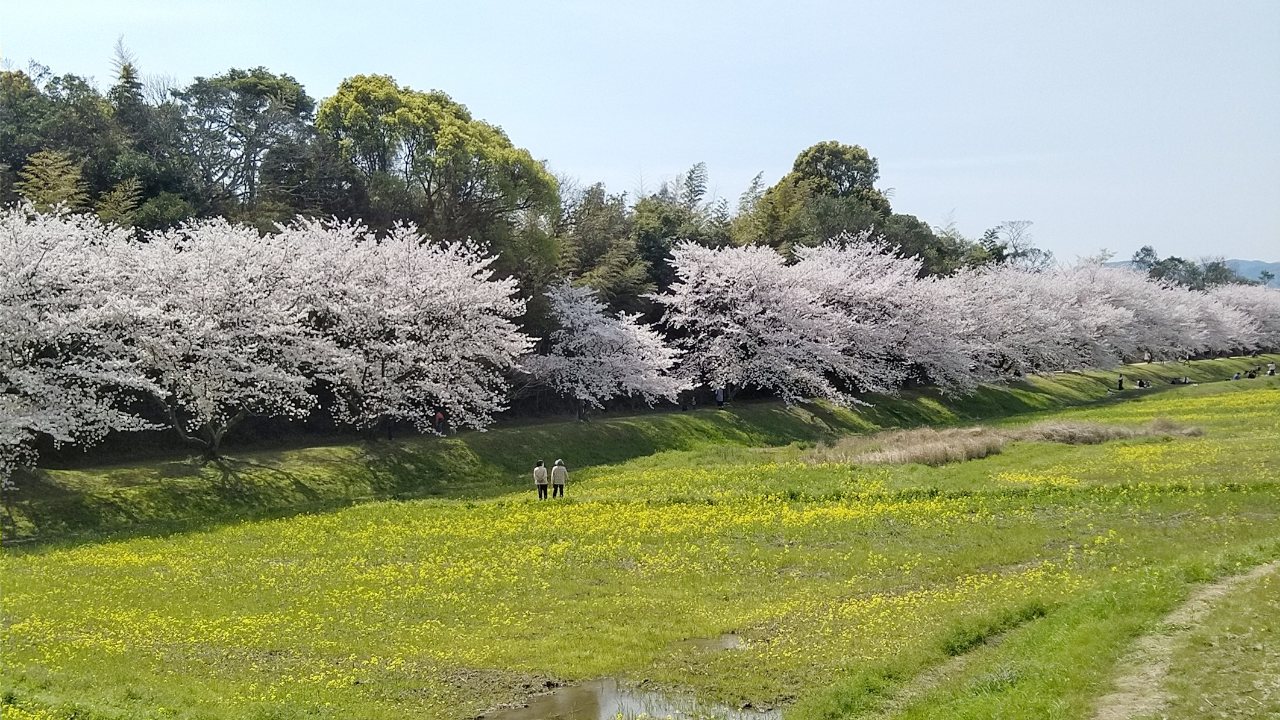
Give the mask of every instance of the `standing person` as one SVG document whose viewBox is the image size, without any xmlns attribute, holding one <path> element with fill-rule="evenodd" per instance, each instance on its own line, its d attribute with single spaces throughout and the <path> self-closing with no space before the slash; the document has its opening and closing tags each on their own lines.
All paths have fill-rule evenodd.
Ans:
<svg viewBox="0 0 1280 720">
<path fill-rule="evenodd" d="M 718 387 L 715 391 L 715 400 L 717 404 L 717 407 L 724 407 L 724 390 L 722 387 Z"/>
<path fill-rule="evenodd" d="M 1117 381 L 1117 390 L 1122 391 L 1124 390 L 1124 375 L 1120 374 Z"/>
<path fill-rule="evenodd" d="M 567 469 L 564 465 L 563 460 L 557 458 L 551 471 L 551 481 L 553 489 L 552 494 L 552 499 L 564 496 L 565 485 L 567 480 Z"/>
<path fill-rule="evenodd" d="M 533 470 L 533 476 L 538 495 L 538 500 L 543 500 L 547 499 L 548 493 L 548 473 L 543 461 L 538 460 Z"/>
</svg>

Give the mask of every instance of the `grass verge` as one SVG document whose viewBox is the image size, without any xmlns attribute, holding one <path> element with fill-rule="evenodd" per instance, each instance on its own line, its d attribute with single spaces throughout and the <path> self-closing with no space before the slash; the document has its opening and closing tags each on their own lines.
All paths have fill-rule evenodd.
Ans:
<svg viewBox="0 0 1280 720">
<path fill-rule="evenodd" d="M 1066 373 L 1032 377 L 1014 384 L 985 386 L 967 397 L 947 397 L 926 389 L 891 398 L 872 398 L 873 406 L 849 411 L 816 403 L 788 406 L 773 402 L 744 403 L 724 411 L 666 412 L 602 419 L 591 423 L 557 422 L 502 428 L 444 438 L 415 438 L 397 442 L 355 443 L 285 450 L 241 453 L 219 464 L 201 465 L 185 457 L 101 467 L 39 471 L 20 480 L 20 490 L 5 495 L 0 531 L 6 543 L 134 533 L 175 532 L 226 522 L 327 510 L 367 500 L 390 498 L 480 498 L 497 496 L 525 486 L 533 460 L 563 457 L 576 470 L 672 451 L 702 451 L 708 454 L 831 439 L 842 435 L 924 425 L 946 425 L 1053 410 L 1078 405 L 1159 395 L 1176 388 L 1166 378 L 1185 376 L 1196 382 L 1221 381 L 1241 370 L 1280 356 L 1129 366 L 1122 369 L 1128 379 L 1151 379 L 1153 389 L 1114 392 L 1116 372 Z"/>
</svg>

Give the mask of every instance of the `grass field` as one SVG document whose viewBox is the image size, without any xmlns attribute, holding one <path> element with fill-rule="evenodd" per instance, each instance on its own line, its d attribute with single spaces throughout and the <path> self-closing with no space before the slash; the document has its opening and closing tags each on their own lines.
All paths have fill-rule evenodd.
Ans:
<svg viewBox="0 0 1280 720">
<path fill-rule="evenodd" d="M 343 446 L 254 456 L 229 474 L 176 462 L 48 473 L 11 516 L 12 530 L 39 541 L 9 548 L 2 560 L 4 718 L 471 718 L 555 684 L 607 677 L 646 687 L 693 693 L 711 703 L 782 708 L 787 720 L 847 717 L 956 718 L 1089 718 L 1133 640 L 1156 627 L 1197 585 L 1280 557 L 1280 382 L 1267 379 L 1128 393 L 1118 402 L 1102 402 L 1115 375 L 1063 375 L 950 403 L 924 394 L 859 414 L 767 404 L 576 425 L 531 426 L 371 450 Z M 855 466 L 817 462 L 813 442 L 845 432 L 924 423 L 954 423 L 986 415 L 1013 427 L 1052 418 L 1132 425 L 1168 418 L 1204 429 L 1200 437 L 1142 437 L 1091 445 L 1016 441 L 997 454 L 956 464 Z M 1220 717 L 1203 708 L 1238 691 L 1189 652 L 1209 646 L 1220 664 L 1264 680 L 1275 665 L 1274 577 L 1229 595 L 1172 663 L 1169 685 L 1178 717 Z M 522 477 L 530 458 L 558 456 L 574 467 L 567 501 L 538 503 Z M 686 641 L 733 632 L 742 645 L 729 651 Z M 1213 361 L 1187 371 L 1218 379 L 1240 361 Z M 212 512 L 225 497 L 239 502 L 232 513 Z M 348 504 L 379 493 L 412 497 Z"/>
</svg>

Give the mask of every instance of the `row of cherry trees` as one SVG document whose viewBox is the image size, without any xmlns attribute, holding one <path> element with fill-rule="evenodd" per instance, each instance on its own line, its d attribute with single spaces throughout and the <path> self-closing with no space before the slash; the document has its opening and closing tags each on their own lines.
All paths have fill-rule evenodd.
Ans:
<svg viewBox="0 0 1280 720">
<path fill-rule="evenodd" d="M 426 431 L 438 409 L 461 425 L 483 427 L 505 404 L 508 376 L 533 345 L 515 324 L 524 309 L 513 279 L 494 279 L 488 258 L 466 243 L 425 245 L 414 228 L 402 225 L 376 240 L 360 225 L 299 221 L 270 236 L 216 219 L 138 237 L 85 215 L 37 214 L 25 206 L 0 212 L 0 478 L 9 478 L 16 467 L 33 464 L 35 443 L 42 434 L 59 443 L 92 444 L 110 431 L 155 428 L 157 418 L 214 457 L 226 432 L 249 415 L 303 417 L 316 410 L 319 396 L 332 398 L 330 411 L 339 419 L 362 429 L 391 421 L 409 421 Z"/>
<path fill-rule="evenodd" d="M 619 396 L 637 396 L 652 404 L 694 387 L 758 388 L 791 400 L 822 398 L 849 405 L 860 392 L 890 393 L 910 382 L 930 383 L 952 392 L 966 392 L 982 382 L 1042 371 L 1108 366 L 1149 353 L 1160 360 L 1218 351 L 1280 346 L 1280 292 L 1256 286 L 1224 286 L 1206 294 L 1152 281 L 1137 273 L 1093 264 L 1036 272 L 1003 265 L 922 279 L 919 259 L 898 257 L 867 234 L 796 251 L 793 263 L 768 246 L 712 249 L 693 244 L 677 245 L 670 260 L 677 278 L 669 292 L 652 298 L 664 307 L 664 335 L 634 315 L 611 315 L 591 291 L 566 281 L 545 290 L 558 327 L 534 354 L 535 341 L 518 327 L 525 305 L 513 280 L 495 277 L 488 257 L 468 243 L 432 244 L 407 224 L 376 237 L 359 224 L 300 220 L 269 236 L 217 219 L 139 236 L 82 215 L 43 214 L 19 205 L 0 212 L 0 479 L 33 462 L 39 437 L 87 446 L 109 433 L 167 426 L 214 457 L 227 430 L 248 416 L 306 417 L 323 403 L 336 419 L 360 429 L 407 421 L 428 433 L 439 410 L 456 426 L 485 427 L 506 405 L 514 384 L 546 386 L 587 408 Z"/>
<path fill-rule="evenodd" d="M 682 352 L 680 368 L 686 378 L 718 387 L 756 387 L 771 390 L 790 400 L 819 397 L 846 404 L 856 402 L 855 391 L 889 393 L 909 382 L 930 383 L 950 392 L 967 392 L 980 383 L 1045 371 L 1108 367 L 1149 355 L 1155 359 L 1178 359 L 1206 353 L 1280 347 L 1280 291 L 1259 286 L 1225 285 L 1206 293 L 1154 281 L 1132 271 L 1091 262 L 1038 272 L 1007 265 L 965 270 L 948 277 L 920 277 L 919 259 L 898 257 L 867 235 L 840 238 L 818 247 L 796 249 L 797 262 L 789 264 L 770 248 L 754 247 L 713 250 L 689 244 L 678 247 L 673 261 L 678 277 L 670 293 L 656 299 L 665 306 L 664 324 L 681 333 L 674 342 Z"/>
</svg>

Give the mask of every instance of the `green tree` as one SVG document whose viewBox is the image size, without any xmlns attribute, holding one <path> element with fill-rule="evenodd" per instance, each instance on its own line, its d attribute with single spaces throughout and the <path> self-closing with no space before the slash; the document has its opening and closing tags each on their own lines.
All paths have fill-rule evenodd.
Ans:
<svg viewBox="0 0 1280 720">
<path fill-rule="evenodd" d="M 734 220 L 724 199 L 707 199 L 708 174 L 705 164 L 699 162 L 670 182 L 664 183 L 658 191 L 642 198 L 635 204 L 632 213 L 632 233 L 635 249 L 646 268 L 647 282 L 659 292 L 665 291 L 674 279 L 674 271 L 669 262 L 671 250 L 675 244 L 687 241 L 710 247 L 725 247 L 733 243 L 732 229 Z M 645 302 L 646 312 L 652 312 L 652 306 Z"/>
<path fill-rule="evenodd" d="M 1035 247 L 1029 228 L 1034 223 L 1026 220 L 1013 220 L 1003 222 L 999 225 L 984 232 L 980 244 L 985 254 L 985 261 L 972 262 L 983 254 L 974 252 L 970 264 L 1007 263 L 1031 269 L 1041 270 L 1049 267 L 1053 264 L 1054 258 L 1051 252 Z"/>
<path fill-rule="evenodd" d="M 672 247 L 681 240 L 687 214 L 679 204 L 657 195 L 651 195 L 640 200 L 634 205 L 632 233 L 636 249 L 646 268 L 647 282 L 660 292 L 666 290 L 675 280 L 674 270 L 669 263 Z"/>
<path fill-rule="evenodd" d="M 5 193 L 0 196 L 0 202 L 10 202 L 13 198 L 12 193 L 17 180 L 17 171 L 25 165 L 28 157 L 46 145 L 41 131 L 45 124 L 47 116 L 52 112 L 52 104 L 42 92 L 31 76 L 21 71 L 0 71 L 0 185 Z"/>
<path fill-rule="evenodd" d="M 211 210 L 235 214 L 239 208 L 254 209 L 260 197 L 262 167 L 268 155 L 282 146 L 306 141 L 315 104 L 298 82 L 289 75 L 273 73 L 262 67 L 249 70 L 233 69 L 212 78 L 199 78 L 175 96 L 183 103 L 189 152 L 200 196 L 211 201 Z"/>
<path fill-rule="evenodd" d="M 527 150 L 514 146 L 501 128 L 473 118 L 468 110 L 441 91 L 422 92 L 398 85 L 390 76 L 356 76 L 343 81 L 334 96 L 321 103 L 316 122 L 318 129 L 365 178 L 374 214 L 382 213 L 387 219 L 406 218 L 414 220 L 430 235 L 441 238 L 471 237 L 485 240 L 500 248 L 515 230 L 517 217 L 526 212 L 549 214 L 555 212 L 558 202 L 557 182 Z"/>
<path fill-rule="evenodd" d="M 105 222 L 123 227 L 132 226 L 141 200 L 142 184 L 137 178 L 127 178 L 99 198 L 95 208 L 97 215 Z"/>
<path fill-rule="evenodd" d="M 364 177 L 348 162 L 342 159 L 336 143 L 312 130 L 305 142 L 285 144 L 274 148 L 263 161 L 261 203 L 281 211 L 286 210 L 294 214 L 346 218 L 360 218 L 375 227 L 387 228 L 396 217 L 375 217 L 370 205 L 368 188 Z"/>
<path fill-rule="evenodd" d="M 1252 284 L 1249 280 L 1239 275 L 1226 264 L 1225 260 L 1220 258 L 1202 260 L 1200 273 L 1204 287 L 1207 288 L 1227 284 Z"/>
<path fill-rule="evenodd" d="M 966 251 L 970 244 L 962 237 L 958 237 L 954 234 L 936 234 L 929 225 L 915 216 L 895 213 L 891 215 L 876 228 L 890 245 L 896 246 L 902 255 L 919 257 L 922 263 L 921 273 L 925 275 L 949 275 L 964 265 Z"/>
<path fill-rule="evenodd" d="M 1146 271 L 1150 277 L 1178 284 L 1193 289 L 1202 290 L 1223 284 L 1253 284 L 1250 280 L 1241 276 L 1231 269 L 1222 258 L 1204 259 L 1198 262 L 1187 260 L 1176 256 L 1172 256 L 1161 259 L 1152 246 L 1144 246 L 1132 257 L 1135 267 Z"/>
<path fill-rule="evenodd" d="M 116 82 L 105 95 L 113 110 L 113 120 L 123 141 L 109 171 L 115 182 L 113 189 L 134 178 L 138 181 L 140 206 L 131 214 L 133 223 L 151 229 L 166 226 L 185 219 L 196 211 L 189 199 L 201 196 L 186 132 L 185 109 L 164 85 L 154 86 L 149 94 L 144 85 L 135 59 L 120 41 L 116 43 L 115 56 Z"/>
<path fill-rule="evenodd" d="M 42 213 L 59 206 L 65 211 L 74 212 L 83 209 L 88 201 L 88 194 L 79 166 L 61 152 L 50 150 L 42 150 L 31 155 L 19 175 L 20 179 L 16 184 L 16 190 Z"/>
<path fill-rule="evenodd" d="M 784 181 L 796 184 L 807 184 L 814 195 L 839 198 L 858 198 L 874 212 L 885 214 L 889 212 L 889 203 L 884 193 L 874 187 L 879 177 L 878 161 L 859 145 L 848 145 L 833 141 L 826 141 L 812 146 L 801 152 L 794 162 L 792 171 Z"/>
<path fill-rule="evenodd" d="M 78 76 L 69 74 L 48 79 L 44 86 L 44 92 L 51 102 L 50 113 L 45 116 L 41 134 L 45 148 L 56 150 L 78 162 L 90 196 L 96 196 L 113 186 L 119 179 L 113 171 L 114 164 L 121 152 L 123 138 L 113 118 L 113 109 L 93 84 Z"/>
<path fill-rule="evenodd" d="M 172 192 L 165 191 L 145 200 L 132 216 L 133 223 L 138 227 L 146 229 L 154 229 L 171 227 L 198 215 L 197 208 L 183 196 Z"/>
<path fill-rule="evenodd" d="M 817 245 L 844 232 L 854 233 L 873 228 L 882 230 L 892 214 L 886 194 L 874 186 L 879 177 L 878 162 L 861 146 L 828 141 L 811 146 L 798 155 L 790 172 L 751 203 L 749 213 L 740 215 L 733 225 L 733 239 L 738 244 L 767 244 L 787 254 L 795 246 Z"/>
<path fill-rule="evenodd" d="M 1132 257 L 1131 261 L 1134 268 L 1149 273 L 1159 263 L 1160 259 L 1152 245 L 1146 245 L 1137 250 Z"/>
<path fill-rule="evenodd" d="M 1149 272 L 1151 277 L 1179 284 L 1190 288 L 1203 289 L 1204 284 L 1200 266 L 1196 263 L 1173 255 L 1160 260 L 1153 265 Z"/>
<path fill-rule="evenodd" d="M 561 273 L 576 277 L 578 282 L 596 290 L 598 296 L 615 311 L 642 312 L 650 306 L 643 296 L 656 288 L 650 279 L 647 265 L 640 256 L 632 230 L 633 225 L 625 194 L 609 195 L 603 184 L 597 183 L 580 192 L 566 193 L 562 220 Z"/>
<path fill-rule="evenodd" d="M 144 89 L 134 55 L 123 45 L 123 39 L 118 39 L 114 51 L 113 65 L 116 72 L 116 82 L 107 93 L 106 99 L 113 107 L 116 122 L 130 135 L 134 137 L 145 135 L 150 117 L 150 109 L 144 97 Z"/>
</svg>

